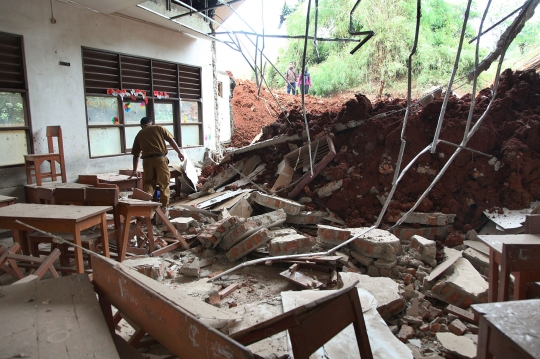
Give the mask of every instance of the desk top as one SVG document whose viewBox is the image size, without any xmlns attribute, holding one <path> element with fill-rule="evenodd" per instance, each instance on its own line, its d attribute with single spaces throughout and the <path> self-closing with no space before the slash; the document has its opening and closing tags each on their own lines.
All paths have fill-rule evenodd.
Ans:
<svg viewBox="0 0 540 359">
<path fill-rule="evenodd" d="M 482 304 L 475 304 L 471 306 L 473 310 L 482 315 L 491 325 L 495 327 L 504 335 L 521 348 L 533 358 L 540 358 L 540 299 L 535 299 L 531 300 L 524 300 L 505 302 L 501 302 Z"/>
<path fill-rule="evenodd" d="M 40 219 L 63 220 L 69 220 L 78 222 L 113 209 L 111 206 L 84 206 L 62 205 L 29 204 L 25 203 L 18 203 L 10 206 L 0 208 L 0 219 Z"/>
<path fill-rule="evenodd" d="M 136 180 L 139 178 L 137 177 L 131 177 L 127 175 L 112 173 L 106 173 L 104 174 L 98 174 L 97 177 L 99 181 L 110 182 L 121 182 L 131 180 Z"/>
<path fill-rule="evenodd" d="M 142 207 L 146 206 L 155 207 L 161 206 L 161 203 L 159 202 L 147 201 L 135 199 L 127 198 L 129 199 L 122 199 L 118 201 L 118 204 L 129 205 L 127 206 L 134 207 L 138 206 Z"/>
<path fill-rule="evenodd" d="M 514 234 L 512 235 L 479 235 L 478 239 L 499 253 L 502 253 L 503 244 L 536 244 L 540 245 L 540 234 Z"/>
<path fill-rule="evenodd" d="M 59 358 L 77 359 L 82 358 L 105 358 L 120 359 L 102 313 L 94 291 L 86 274 L 76 275 L 28 283 L 5 286 L 0 288 L 0 343 L 0 350 L 2 357 L 11 358 L 21 357 L 38 359 Z"/>
<path fill-rule="evenodd" d="M 17 197 L 6 196 L 0 195 L 0 203 L 6 202 L 13 201 L 17 200 Z"/>
<path fill-rule="evenodd" d="M 42 182 L 42 186 L 37 186 L 37 184 L 28 184 L 24 185 L 25 187 L 34 188 L 47 188 L 51 189 L 60 188 L 83 188 L 92 187 L 92 185 L 80 183 L 70 182 L 63 183 L 61 182 Z"/>
</svg>

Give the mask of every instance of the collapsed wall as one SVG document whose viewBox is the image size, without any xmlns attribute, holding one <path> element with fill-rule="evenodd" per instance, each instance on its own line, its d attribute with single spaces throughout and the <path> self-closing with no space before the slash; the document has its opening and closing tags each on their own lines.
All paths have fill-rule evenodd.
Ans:
<svg viewBox="0 0 540 359">
<path fill-rule="evenodd" d="M 502 73 L 496 99 L 479 129 L 468 143 L 468 147 L 489 155 L 489 157 L 463 150 L 416 211 L 450 213 L 457 214 L 454 229 L 466 231 L 480 225 L 482 212 L 497 207 L 516 209 L 528 207 L 533 199 L 540 199 L 540 116 L 540 80 L 535 71 L 515 72 L 507 70 Z M 308 96 L 309 100 L 321 105 L 307 114 L 311 137 L 327 132 L 334 142 L 337 154 L 330 164 L 306 186 L 297 198 L 310 197 L 302 200 L 308 210 L 327 208 L 344 219 L 349 227 L 359 227 L 374 223 L 382 207 L 382 202 L 391 188 L 395 165 L 399 153 L 401 128 L 406 101 L 402 99 L 389 99 L 379 100 L 372 104 L 364 95 L 357 94 L 338 109 L 334 103 L 324 110 L 322 100 Z M 456 148 L 442 143 L 437 146 L 437 153 L 424 153 L 406 174 L 398 186 L 383 223 L 388 223 L 389 218 L 409 209 L 429 185 Z M 406 165 L 423 149 L 432 142 L 443 99 L 437 99 L 423 107 L 419 106 L 410 114 L 405 135 L 407 143 L 403 160 Z M 246 156 L 259 155 L 267 167 L 254 181 L 270 190 L 276 180 L 276 172 L 279 161 L 295 147 L 304 145 L 301 139 L 235 156 L 232 161 L 236 162 Z M 450 97 L 441 133 L 440 139 L 458 144 L 462 140 L 471 100 L 470 94 L 460 98 Z M 288 117 L 283 111 L 275 122 L 263 127 L 261 141 L 283 135 L 301 134 L 305 129 L 301 107 L 294 103 L 300 98 L 291 96 Z M 257 111 L 252 109 L 258 101 L 255 92 L 248 100 L 234 94 L 235 121 L 245 121 L 245 115 L 235 110 L 239 107 L 250 110 L 253 117 L 262 117 L 266 109 Z M 482 115 L 491 99 L 491 90 L 485 89 L 477 94 L 473 123 Z M 317 189 L 332 182 L 340 184 L 329 196 L 322 197 L 317 194 Z M 334 125 L 351 121 L 366 120 L 360 126 L 339 132 Z M 205 168 L 201 182 L 221 171 L 226 164 Z M 396 111 L 383 118 L 372 118 L 376 115 Z M 291 182 L 301 177 L 302 173 L 296 172 Z M 285 198 L 290 188 L 279 192 Z"/>
</svg>

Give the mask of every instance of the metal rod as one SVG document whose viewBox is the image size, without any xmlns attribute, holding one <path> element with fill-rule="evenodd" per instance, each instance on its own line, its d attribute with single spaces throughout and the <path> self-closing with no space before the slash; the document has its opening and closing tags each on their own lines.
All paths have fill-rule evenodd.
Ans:
<svg viewBox="0 0 540 359">
<path fill-rule="evenodd" d="M 318 49 L 317 38 L 318 20 L 318 0 L 315 0 L 315 26 L 314 30 L 313 43 L 317 56 L 318 59 L 320 59 L 320 57 Z"/>
<path fill-rule="evenodd" d="M 449 82 L 447 88 L 450 89 L 452 88 L 452 84 L 454 80 L 455 75 L 459 66 L 459 62 L 464 38 L 465 36 L 466 26 L 468 21 L 472 0 L 468 0 L 467 7 L 465 12 L 461 34 L 457 52 L 455 62 Z M 442 127 L 443 122 L 446 109 L 451 92 L 452 91 L 446 91 L 445 97 L 443 102 L 438 121 L 436 130 L 431 149 L 431 153 L 435 153 L 436 149 L 437 142 L 439 138 Z"/>
<path fill-rule="evenodd" d="M 349 34 L 352 35 L 367 35 L 364 39 L 360 41 L 360 43 L 349 53 L 352 55 L 376 34 L 373 31 L 369 30 L 370 31 L 365 31 L 355 32 L 353 24 L 353 15 L 359 5 L 361 1 L 362 0 L 357 0 L 350 13 L 349 18 L 350 22 L 349 23 Z"/>
<path fill-rule="evenodd" d="M 300 89 L 302 93 L 302 102 L 303 116 L 307 133 L 308 147 L 310 162 L 311 178 L 314 174 L 313 168 L 313 164 L 311 158 L 311 144 L 309 127 L 307 119 L 305 104 L 305 82 L 304 77 L 306 61 L 308 35 L 310 18 L 311 0 L 309 0 L 308 5 L 306 20 L 305 36 L 304 43 L 304 47 L 302 61 L 302 70 L 300 76 L 303 85 Z"/>
<path fill-rule="evenodd" d="M 304 39 L 306 35 L 281 35 L 267 34 L 263 35 L 251 32 L 236 30 L 234 31 L 230 31 L 233 33 L 240 33 L 251 36 L 263 36 L 267 38 L 272 38 L 293 39 Z M 325 38 L 312 36 L 308 36 L 308 39 L 312 40 L 314 39 L 318 41 L 327 42 L 360 42 L 365 41 L 360 39 L 344 38 Z M 226 34 L 229 32 L 216 32 L 212 35 L 221 35 Z"/>
<path fill-rule="evenodd" d="M 467 151 L 491 158 L 493 156 L 467 147 L 460 145 L 447 141 L 443 140 L 439 140 L 439 143 L 441 143 L 449 145 L 455 147 L 460 148 Z M 465 136 L 467 133 L 466 131 Z"/>
<path fill-rule="evenodd" d="M 483 32 L 476 36 L 476 37 L 469 41 L 469 45 L 470 44 L 480 37 L 487 33 L 497 26 L 510 17 L 521 10 L 522 9 L 524 5 L 523 5 L 496 23 L 494 24 Z"/>
</svg>

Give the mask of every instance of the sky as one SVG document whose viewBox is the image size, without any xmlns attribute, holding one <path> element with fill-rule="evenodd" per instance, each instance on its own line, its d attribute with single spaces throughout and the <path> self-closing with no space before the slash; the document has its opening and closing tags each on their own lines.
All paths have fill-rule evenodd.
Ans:
<svg viewBox="0 0 540 359">
<path fill-rule="evenodd" d="M 295 4 L 296 0 L 247 0 L 236 10 L 241 19 L 234 13 L 223 25 L 230 30 L 239 30 L 252 31 L 250 27 L 258 33 L 262 33 L 263 25 L 266 34 L 286 34 L 286 21 L 279 30 L 278 28 L 281 10 L 285 1 L 290 5 Z M 251 69 L 240 53 L 229 48 L 225 45 L 218 44 L 218 56 L 219 70 L 231 70 L 236 78 L 250 78 L 252 73 Z M 499 15 L 485 21 L 484 30 L 492 24 L 513 11 L 523 4 L 525 0 L 491 0 L 490 14 L 498 13 Z M 285 45 L 286 39 L 272 39 L 266 38 L 264 54 L 274 63 L 277 58 L 279 48 Z M 494 45 L 501 33 L 506 27 L 500 26 L 483 36 L 482 44 Z M 239 36 L 241 42 L 246 45 L 246 56 L 252 61 L 254 54 L 254 48 L 244 36 Z M 482 14 L 489 0 L 476 0 L 476 12 Z M 446 0 L 448 3 L 466 5 L 468 0 Z M 479 27 L 480 20 L 476 19 L 470 23 L 475 28 Z M 536 12 L 531 21 L 540 18 L 540 7 Z M 264 8 L 264 18 L 263 20 L 260 8 Z M 227 35 L 220 35 L 220 39 L 227 39 Z"/>
</svg>

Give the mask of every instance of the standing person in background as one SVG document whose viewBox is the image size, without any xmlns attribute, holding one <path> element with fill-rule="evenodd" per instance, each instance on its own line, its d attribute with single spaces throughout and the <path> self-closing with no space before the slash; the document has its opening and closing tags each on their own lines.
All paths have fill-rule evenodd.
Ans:
<svg viewBox="0 0 540 359">
<path fill-rule="evenodd" d="M 235 80 L 231 71 L 226 71 L 226 72 L 230 79 L 230 97 L 232 100 L 233 96 L 234 89 L 236 85 L 236 84 Z"/>
<path fill-rule="evenodd" d="M 309 72 L 307 66 L 303 75 L 299 75 L 297 80 L 301 95 L 302 93 L 307 95 L 309 91 L 309 87 L 313 86 L 312 85 L 312 84 Z"/>
<path fill-rule="evenodd" d="M 285 76 L 287 83 L 287 94 L 290 94 L 292 90 L 292 95 L 296 95 L 296 76 L 297 78 L 296 72 L 294 69 L 294 63 L 290 61 L 289 66 L 289 67 L 286 72 Z"/>
</svg>

